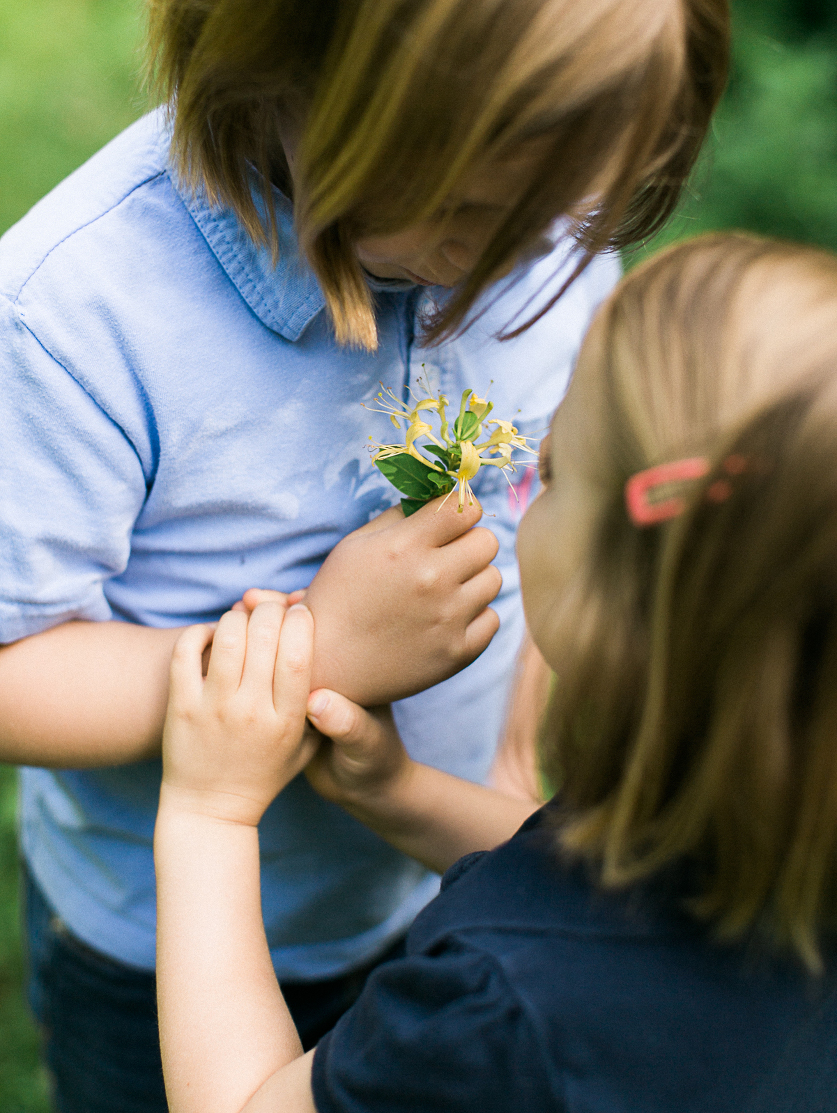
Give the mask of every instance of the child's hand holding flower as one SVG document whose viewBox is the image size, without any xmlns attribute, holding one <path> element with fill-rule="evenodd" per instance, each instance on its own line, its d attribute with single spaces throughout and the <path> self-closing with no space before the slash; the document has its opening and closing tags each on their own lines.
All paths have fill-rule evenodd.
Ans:
<svg viewBox="0 0 837 1113">
<path fill-rule="evenodd" d="M 492 563 L 499 546 L 491 531 L 477 526 L 482 510 L 475 501 L 459 514 L 452 502 L 442 506 L 440 500 L 405 520 L 399 508 L 393 508 L 343 539 L 329 555 L 304 595 L 316 622 L 315 655 L 312 686 L 335 689 L 362 706 L 375 706 L 407 697 L 449 677 L 471 663 L 488 645 L 500 624 L 496 612 L 488 607 L 499 591 L 503 578 Z M 246 611 L 268 599 L 285 599 L 280 594 L 250 589 L 240 604 Z"/>
</svg>

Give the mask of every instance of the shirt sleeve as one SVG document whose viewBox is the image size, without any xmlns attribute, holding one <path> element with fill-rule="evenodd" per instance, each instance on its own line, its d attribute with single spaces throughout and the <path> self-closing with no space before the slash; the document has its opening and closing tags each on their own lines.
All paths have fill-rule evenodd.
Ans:
<svg viewBox="0 0 837 1113">
<path fill-rule="evenodd" d="M 13 303 L 0 298 L 0 428 L 3 432 L 2 465 L 0 469 L 0 520 L 4 536 L 0 552 L 0 643 L 8 643 L 74 618 L 105 620 L 112 615 L 102 587 L 106 581 L 124 570 L 129 556 L 131 533 L 147 492 L 141 461 L 124 431 L 23 324 Z"/>
<path fill-rule="evenodd" d="M 414 956 L 382 965 L 372 975 L 357 1003 L 317 1046 L 311 1081 L 317 1113 L 413 1113 L 418 1110 L 443 1109 L 448 1113 L 518 1113 L 522 1110 L 557 1110 L 530 1022 L 494 957 L 458 944 L 435 956 Z"/>
</svg>

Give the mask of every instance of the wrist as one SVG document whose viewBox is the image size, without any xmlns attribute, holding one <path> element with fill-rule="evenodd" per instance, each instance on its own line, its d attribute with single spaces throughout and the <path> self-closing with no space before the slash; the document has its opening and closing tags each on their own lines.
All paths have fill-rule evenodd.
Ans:
<svg viewBox="0 0 837 1113">
<path fill-rule="evenodd" d="M 182 806 L 181 801 L 170 796 L 164 800 L 161 793 L 161 802 L 155 823 L 153 848 L 158 887 L 164 880 L 179 879 L 178 886 L 214 887 L 213 879 L 220 873 L 258 872 L 259 854 L 258 828 L 252 826 L 228 821 Z"/>
<path fill-rule="evenodd" d="M 160 791 L 157 821 L 174 822 L 185 824 L 204 825 L 208 828 L 256 829 L 263 813 L 254 803 L 235 794 L 218 790 L 202 789 L 169 783 L 164 777 Z"/>
<path fill-rule="evenodd" d="M 154 830 L 154 858 L 158 889 L 164 882 L 169 886 L 174 878 L 181 895 L 196 887 L 205 891 L 214 889 L 218 876 L 259 876 L 259 845 L 257 828 L 217 818 L 181 807 L 176 800 L 161 801 Z"/>
</svg>

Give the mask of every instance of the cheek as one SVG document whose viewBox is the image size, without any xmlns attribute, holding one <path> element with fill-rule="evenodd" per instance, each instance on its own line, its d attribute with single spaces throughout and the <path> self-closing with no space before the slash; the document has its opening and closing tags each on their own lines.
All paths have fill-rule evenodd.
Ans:
<svg viewBox="0 0 837 1113">
<path fill-rule="evenodd" d="M 379 262 L 397 262 L 407 259 L 413 259 L 427 251 L 431 245 L 431 235 L 429 229 L 424 226 L 417 226 L 389 236 L 373 236 L 360 238 L 355 245 L 362 262 L 365 258 Z"/>
<path fill-rule="evenodd" d="M 521 523 L 518 534 L 518 553 L 524 609 L 530 634 L 541 653 L 554 670 L 571 651 L 577 631 L 581 595 L 585 590 L 587 564 L 590 558 L 590 545 L 596 512 L 588 492 L 573 485 L 554 483 L 535 500 Z"/>
<path fill-rule="evenodd" d="M 530 631 L 537 641 L 537 631 L 542 624 L 556 591 L 556 569 L 554 563 L 555 533 L 554 526 L 555 518 L 552 512 L 550 492 L 546 490 L 536 498 L 525 515 L 518 530 L 517 551 L 524 608 Z"/>
</svg>

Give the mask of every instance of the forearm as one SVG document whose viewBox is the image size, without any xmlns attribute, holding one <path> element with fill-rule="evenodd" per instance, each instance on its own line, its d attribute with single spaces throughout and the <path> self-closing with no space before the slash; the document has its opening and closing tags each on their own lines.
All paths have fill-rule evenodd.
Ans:
<svg viewBox="0 0 837 1113">
<path fill-rule="evenodd" d="M 276 1100 L 277 1071 L 302 1057 L 302 1048 L 273 971 L 262 922 L 257 829 L 189 813 L 170 803 L 164 785 L 155 834 L 158 930 L 157 949 L 157 991 L 162 1053 L 168 1100 L 172 1113 L 236 1113 L 243 1108 L 263 1108 L 257 1093 L 268 1082 Z"/>
<path fill-rule="evenodd" d="M 158 756 L 168 694 L 171 652 L 181 629 L 156 629 L 119 622 L 71 622 L 0 648 L 0 761 L 17 764 L 74 768 L 130 763 Z"/>
<path fill-rule="evenodd" d="M 465 781 L 426 765 L 410 761 L 398 779 L 384 790 L 355 795 L 337 801 L 349 812 L 394 847 L 439 873 L 443 872 L 462 856 L 475 851 L 492 849 L 511 837 L 539 805 L 535 802 L 512 797 L 502 792 Z"/>
</svg>

